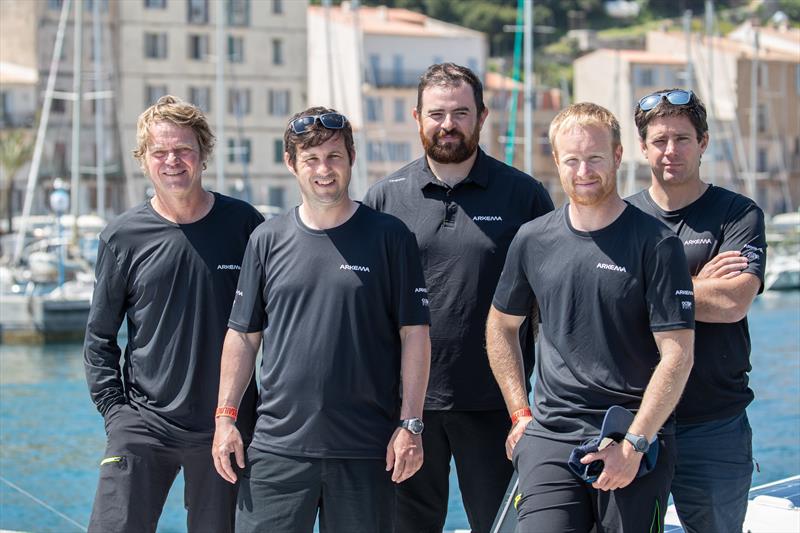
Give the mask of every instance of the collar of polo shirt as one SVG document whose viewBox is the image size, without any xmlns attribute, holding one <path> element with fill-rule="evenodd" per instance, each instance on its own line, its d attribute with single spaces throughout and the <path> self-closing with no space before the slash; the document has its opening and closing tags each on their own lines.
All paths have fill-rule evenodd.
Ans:
<svg viewBox="0 0 800 533">
<path fill-rule="evenodd" d="M 467 183 L 474 183 L 485 189 L 488 185 L 489 179 L 489 175 L 486 163 L 486 156 L 480 147 L 476 149 L 478 153 L 475 161 L 467 177 L 458 184 Z M 443 183 L 434 176 L 427 162 L 427 158 L 423 156 L 420 160 L 420 164 L 415 175 L 420 188 L 423 189 L 429 185 L 443 186 Z"/>
</svg>

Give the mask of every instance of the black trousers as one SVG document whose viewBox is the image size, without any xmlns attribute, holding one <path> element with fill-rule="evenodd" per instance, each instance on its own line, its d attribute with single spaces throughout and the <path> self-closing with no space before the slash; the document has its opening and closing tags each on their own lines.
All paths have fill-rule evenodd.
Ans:
<svg viewBox="0 0 800 533">
<path fill-rule="evenodd" d="M 312 533 L 318 513 L 320 533 L 387 533 L 391 531 L 395 497 L 391 473 L 385 471 L 385 459 L 329 459 L 279 455 L 259 450 L 251 446 L 247 452 L 247 464 L 242 473 L 242 483 L 238 498 L 236 521 L 236 533 Z"/>
<path fill-rule="evenodd" d="M 187 530 L 191 533 L 231 533 L 233 528 L 237 487 L 223 480 L 215 471 L 210 446 L 179 446 L 165 441 L 150 430 L 136 410 L 126 405 L 109 414 L 106 427 L 108 437 L 106 451 L 100 466 L 100 476 L 88 530 L 92 533 L 143 533 L 154 532 L 170 489 L 180 469 L 184 470 L 184 504 L 187 510 Z"/>
<path fill-rule="evenodd" d="M 573 474 L 567 465 L 571 450 L 579 443 L 558 441 L 526 433 L 513 450 L 513 461 L 519 475 L 519 487 L 515 499 L 519 519 L 517 531 L 521 533 L 544 533 L 561 532 L 584 533 L 653 533 L 663 531 L 670 484 L 673 476 L 676 458 L 675 435 L 659 436 L 659 454 L 655 469 L 643 477 L 637 478 L 627 487 L 611 491 L 600 491 Z"/>
<path fill-rule="evenodd" d="M 422 468 L 411 478 L 397 486 L 397 516 L 394 529 L 398 533 L 441 533 L 446 519 L 449 495 L 449 478 L 451 457 L 454 458 L 462 500 L 473 533 L 481 533 L 489 531 L 500 506 L 513 470 L 512 465 L 505 455 L 505 440 L 510 427 L 510 420 L 505 410 L 493 411 L 425 411 L 423 417 L 425 424 L 423 435 L 424 462 Z"/>
</svg>

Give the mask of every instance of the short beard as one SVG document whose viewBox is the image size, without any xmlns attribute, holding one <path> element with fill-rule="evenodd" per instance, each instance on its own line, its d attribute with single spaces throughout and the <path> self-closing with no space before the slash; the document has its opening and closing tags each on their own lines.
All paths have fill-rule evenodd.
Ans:
<svg viewBox="0 0 800 533">
<path fill-rule="evenodd" d="M 425 137 L 424 132 L 420 131 L 420 138 L 426 154 L 429 158 L 438 163 L 445 164 L 456 164 L 464 162 L 474 154 L 479 144 L 480 132 L 480 125 L 476 124 L 475 128 L 468 139 L 460 132 L 456 130 L 447 131 L 441 130 L 432 138 Z M 444 134 L 455 135 L 460 138 L 455 142 L 444 144 L 438 144 L 438 138 Z"/>
</svg>

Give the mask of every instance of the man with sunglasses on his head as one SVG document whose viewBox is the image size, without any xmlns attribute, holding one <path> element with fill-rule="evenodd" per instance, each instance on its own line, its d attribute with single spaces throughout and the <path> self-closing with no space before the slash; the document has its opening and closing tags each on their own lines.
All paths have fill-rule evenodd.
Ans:
<svg viewBox="0 0 800 533">
<path fill-rule="evenodd" d="M 484 327 L 491 299 L 511 239 L 522 224 L 553 209 L 549 195 L 537 180 L 488 156 L 478 147 L 480 131 L 488 113 L 483 101 L 482 84 L 470 69 L 450 63 L 431 65 L 419 80 L 417 106 L 412 112 L 426 154 L 378 183 L 366 194 L 365 204 L 398 217 L 412 229 L 420 246 L 431 308 L 432 364 L 424 411 L 426 461 L 418 474 L 398 487 L 398 532 L 442 531 L 447 515 L 451 456 L 455 461 L 461 492 L 471 529 L 476 533 L 489 531 L 513 471 L 504 453 L 504 440 L 512 424 L 505 410 L 503 400 L 489 367 L 485 346 Z M 528 378 L 533 367 L 533 324 L 529 319 L 520 332 Z"/>
<path fill-rule="evenodd" d="M 428 303 L 417 245 L 411 232 L 397 219 L 351 200 L 348 191 L 355 152 L 351 127 L 345 117 L 329 108 L 313 107 L 293 116 L 285 131 L 285 165 L 297 179 L 303 203 L 286 214 L 267 221 L 254 232 L 246 250 L 223 350 L 216 431 L 212 454 L 219 474 L 233 484 L 241 476 L 236 532 L 311 532 L 318 513 L 321 532 L 392 532 L 394 511 L 394 485 L 412 477 L 423 461 L 421 416 L 430 358 Z M 258 346 L 262 341 L 261 394 L 254 437 L 246 455 L 234 421 L 247 376 L 252 373 Z"/>
<path fill-rule="evenodd" d="M 680 520 L 688 533 L 741 532 L 746 509 L 752 472 L 752 435 L 745 409 L 755 396 L 748 385 L 750 342 L 746 315 L 756 295 L 763 290 L 766 250 L 763 212 L 751 199 L 700 180 L 700 162 L 709 140 L 705 106 L 692 91 L 673 89 L 656 92 L 641 99 L 636 107 L 635 118 L 642 152 L 650 164 L 652 181 L 650 187 L 627 199 L 632 204 L 659 219 L 678 234 L 683 244 L 693 282 L 696 311 L 695 363 L 682 399 L 676 410 L 678 455 L 672 492 Z"/>
</svg>

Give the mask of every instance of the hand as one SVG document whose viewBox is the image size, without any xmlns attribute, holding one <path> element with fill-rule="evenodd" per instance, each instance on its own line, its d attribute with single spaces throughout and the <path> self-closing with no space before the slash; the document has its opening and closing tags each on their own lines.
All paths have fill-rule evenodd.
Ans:
<svg viewBox="0 0 800 533">
<path fill-rule="evenodd" d="M 514 448 L 523 435 L 524 431 L 528 424 L 532 419 L 532 417 L 523 416 L 518 419 L 516 424 L 513 425 L 507 437 L 505 445 L 508 460 L 511 460 Z"/>
<path fill-rule="evenodd" d="M 235 424 L 234 418 L 226 417 L 218 417 L 216 420 L 216 427 L 212 447 L 212 455 L 215 468 L 221 477 L 232 484 L 236 484 L 237 476 L 231 464 L 230 455 L 234 453 L 237 465 L 241 468 L 245 468 L 243 442 L 239 431 Z"/>
<path fill-rule="evenodd" d="M 631 444 L 626 440 L 621 443 L 612 443 L 604 449 L 594 453 L 589 453 L 581 459 L 581 463 L 586 464 L 599 460 L 604 461 L 604 469 L 592 486 L 597 489 L 607 491 L 623 488 L 630 484 L 637 474 L 643 454 L 636 452 Z"/>
<path fill-rule="evenodd" d="M 386 471 L 394 470 L 393 471 L 391 480 L 396 483 L 401 483 L 415 474 L 421 468 L 423 461 L 423 448 L 421 435 L 415 435 L 405 429 L 397 427 L 387 447 L 386 460 Z"/>
<path fill-rule="evenodd" d="M 695 277 L 699 279 L 709 279 L 713 278 L 728 279 L 738 276 L 748 266 L 748 259 L 735 250 L 723 252 L 715 256 L 707 263 L 703 267 Z"/>
</svg>

